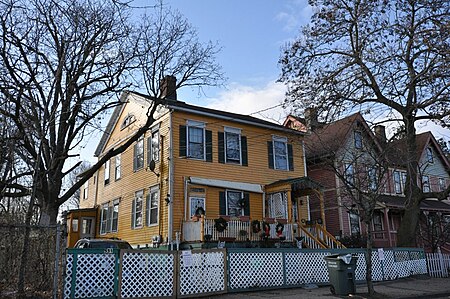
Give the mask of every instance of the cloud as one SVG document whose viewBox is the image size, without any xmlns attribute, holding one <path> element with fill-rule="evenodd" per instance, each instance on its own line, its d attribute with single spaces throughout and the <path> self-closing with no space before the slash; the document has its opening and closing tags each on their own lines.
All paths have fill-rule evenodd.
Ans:
<svg viewBox="0 0 450 299">
<path fill-rule="evenodd" d="M 297 31 L 301 25 L 308 23 L 312 14 L 312 8 L 306 0 L 293 0 L 295 1 L 290 1 L 286 3 L 284 10 L 280 12 L 275 16 L 275 20 L 284 23 L 283 30 L 287 32 Z"/>
<path fill-rule="evenodd" d="M 231 84 L 228 90 L 219 94 L 218 98 L 212 99 L 208 102 L 207 107 L 213 109 L 242 114 L 249 115 L 269 121 L 280 123 L 282 123 L 288 113 L 280 106 L 284 99 L 286 88 L 283 83 L 270 82 L 260 88 L 242 85 L 235 83 Z"/>
</svg>

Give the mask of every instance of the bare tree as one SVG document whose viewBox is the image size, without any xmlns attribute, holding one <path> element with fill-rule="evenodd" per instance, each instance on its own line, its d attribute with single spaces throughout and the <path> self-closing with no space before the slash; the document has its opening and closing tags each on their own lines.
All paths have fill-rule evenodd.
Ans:
<svg viewBox="0 0 450 299">
<path fill-rule="evenodd" d="M 443 246 L 447 246 L 450 242 L 450 215 L 444 215 L 440 212 L 434 212 L 424 211 L 421 215 L 418 238 L 420 243 L 422 243 L 424 247 L 430 248 L 432 252 L 438 252 L 438 249 Z"/>
<path fill-rule="evenodd" d="M 0 107 L 0 114 L 17 127 L 22 160 L 28 165 L 39 165 L 38 169 L 32 166 L 33 173 L 21 173 L 29 178 L 34 174 L 35 183 L 21 184 L 12 188 L 4 181 L 0 181 L 0 186 L 9 190 L 5 195 L 12 197 L 22 194 L 30 195 L 35 187 L 34 197 L 41 210 L 41 223 L 55 223 L 59 206 L 71 197 L 107 160 L 123 151 L 140 137 L 153 123 L 153 113 L 158 105 L 164 101 L 159 91 L 160 80 L 165 75 L 176 75 L 179 79 L 177 88 L 187 85 L 210 85 L 219 84 L 223 78 L 220 68 L 214 61 L 217 47 L 211 44 L 204 46 L 197 39 L 196 33 L 184 18 L 163 5 L 158 6 L 154 15 L 144 17 L 142 22 L 130 23 L 130 6 L 117 0 L 68 1 L 44 0 L 22 1 L 5 1 L 0 1 L 0 9 L 4 12 L 0 18 L 0 93 L 9 105 Z M 118 95 L 126 89 L 135 86 L 143 86 L 143 80 L 147 85 L 147 93 L 156 98 L 147 114 L 148 120 L 129 140 L 119 147 L 112 149 L 79 178 L 77 182 L 62 192 L 64 178 L 80 166 L 80 162 L 66 170 L 67 160 L 78 155 L 73 151 L 91 130 L 99 127 L 99 120 L 109 109 L 122 104 Z"/>
<path fill-rule="evenodd" d="M 450 113 L 450 73 L 448 67 L 450 60 L 449 44 L 450 40 L 450 3 L 445 0 L 430 1 L 424 0 L 392 0 L 366 1 L 354 0 L 342 1 L 338 0 L 326 1 L 309 1 L 315 12 L 309 25 L 302 28 L 300 37 L 286 46 L 280 60 L 282 71 L 280 80 L 286 83 L 289 88 L 286 105 L 297 107 L 308 107 L 315 106 L 331 119 L 355 108 L 385 116 L 388 120 L 397 122 L 404 126 L 407 146 L 407 174 L 405 212 L 398 234 L 398 246 L 414 246 L 420 211 L 419 206 L 423 199 L 431 196 L 440 199 L 445 199 L 450 191 L 450 186 L 444 192 L 424 194 L 419 185 L 415 124 L 420 121 L 431 120 L 445 127 L 449 127 Z"/>
</svg>

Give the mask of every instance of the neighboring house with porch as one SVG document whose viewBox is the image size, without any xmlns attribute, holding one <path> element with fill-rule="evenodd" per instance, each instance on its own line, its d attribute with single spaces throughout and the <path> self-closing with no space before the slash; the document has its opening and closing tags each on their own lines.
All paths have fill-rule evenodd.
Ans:
<svg viewBox="0 0 450 299">
<path fill-rule="evenodd" d="M 307 173 L 309 177 L 323 186 L 326 229 L 338 239 L 346 237 L 362 236 L 366 233 L 360 222 L 359 211 L 348 195 L 343 179 L 336 172 L 337 168 L 345 178 L 359 176 L 360 182 L 366 180 L 366 188 L 370 188 L 371 177 L 377 175 L 369 165 L 374 162 L 383 165 L 384 170 L 378 182 L 381 187 L 377 189 L 376 208 L 371 226 L 374 233 L 374 247 L 396 247 L 397 230 L 400 224 L 404 206 L 404 185 L 406 178 L 404 140 L 387 142 L 384 126 L 377 126 L 371 130 L 362 116 L 358 113 L 328 124 L 320 123 L 313 109 L 306 109 L 304 118 L 289 116 L 284 123 L 285 127 L 299 128 L 303 131 L 309 129 L 311 133 L 305 137 L 305 143 L 307 163 Z M 422 187 L 426 191 L 442 191 L 450 184 L 450 167 L 449 163 L 432 134 L 428 132 L 417 135 L 417 151 L 420 167 L 419 171 Z M 449 237 L 450 206 L 447 201 L 439 201 L 431 198 L 423 201 L 421 205 L 421 237 L 417 242 L 427 248 L 431 248 L 429 242 L 423 238 L 432 217 L 440 216 L 440 227 L 434 225 L 435 235 L 440 231 L 440 237 Z M 313 219 L 320 208 L 316 205 L 312 204 L 309 209 Z M 440 246 L 445 250 L 445 244 Z"/>
<path fill-rule="evenodd" d="M 306 224 L 311 226 L 310 219 L 308 195 L 317 194 L 318 206 L 323 206 L 321 186 L 306 176 L 303 140 L 306 133 L 246 115 L 237 114 L 191 105 L 176 99 L 176 92 L 169 88 L 175 86 L 174 81 L 168 81 L 168 88 L 163 104 L 158 108 L 153 127 L 129 149 L 105 163 L 81 190 L 80 209 L 68 212 L 69 235 L 79 239 L 80 233 L 71 234 L 76 223 L 77 232 L 84 232 L 83 237 L 123 238 L 135 247 L 155 247 L 180 245 L 185 248 L 205 247 L 223 240 L 236 246 L 241 242 L 247 246 L 256 246 L 259 242 L 296 244 L 296 238 L 303 240 L 302 245 L 312 248 L 340 247 L 340 243 L 323 229 L 325 222 L 316 225 L 317 237 L 305 228 Z M 113 113 L 96 151 L 98 157 L 127 140 L 145 120 L 147 110 L 153 102 L 152 97 L 132 92 L 122 94 L 123 105 L 117 107 Z M 97 210 L 96 216 L 92 217 L 92 208 Z M 91 213 L 83 216 L 83 210 Z M 176 80 L 172 76 L 165 80 Z"/>
</svg>

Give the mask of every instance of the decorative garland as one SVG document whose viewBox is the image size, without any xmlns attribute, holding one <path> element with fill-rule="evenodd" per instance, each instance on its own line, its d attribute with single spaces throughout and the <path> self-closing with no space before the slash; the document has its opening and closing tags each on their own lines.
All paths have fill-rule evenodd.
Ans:
<svg viewBox="0 0 450 299">
<path fill-rule="evenodd" d="M 253 234 L 254 233 L 259 233 L 261 230 L 261 223 L 257 220 L 253 220 L 251 224 Z"/>
<path fill-rule="evenodd" d="M 219 232 L 222 232 L 227 228 L 228 224 L 226 220 L 224 218 L 220 217 L 220 218 L 214 220 L 215 222 L 214 227 L 215 225 L 215 229 Z"/>
<path fill-rule="evenodd" d="M 270 235 L 270 227 L 269 223 L 265 222 L 262 223 L 263 231 L 263 237 L 268 238 Z"/>
<path fill-rule="evenodd" d="M 282 223 L 278 222 L 276 226 L 276 233 L 278 237 L 281 237 L 283 233 L 284 227 L 284 225 Z"/>
</svg>

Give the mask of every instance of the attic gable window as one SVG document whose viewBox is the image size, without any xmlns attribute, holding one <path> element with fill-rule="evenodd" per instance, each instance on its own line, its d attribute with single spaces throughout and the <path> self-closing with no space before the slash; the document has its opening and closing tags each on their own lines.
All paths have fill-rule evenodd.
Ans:
<svg viewBox="0 0 450 299">
<path fill-rule="evenodd" d="M 356 149 L 362 149 L 363 145 L 362 140 L 362 135 L 360 131 L 354 131 L 354 145 Z"/>
<path fill-rule="evenodd" d="M 124 119 L 121 125 L 121 130 L 125 129 L 127 127 L 131 124 L 136 121 L 136 116 L 135 118 L 134 114 L 129 113 Z"/>
<path fill-rule="evenodd" d="M 429 163 L 434 163 L 434 159 L 433 152 L 431 147 L 427 147 L 426 152 L 426 156 L 428 164 Z"/>
</svg>

